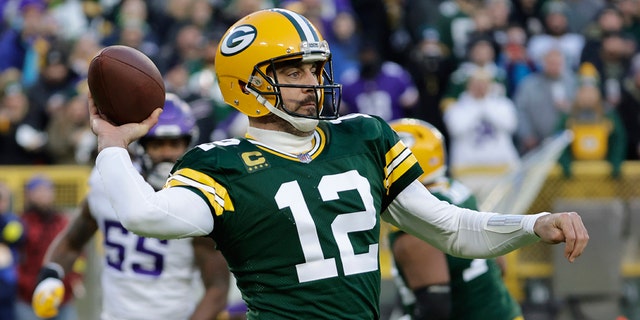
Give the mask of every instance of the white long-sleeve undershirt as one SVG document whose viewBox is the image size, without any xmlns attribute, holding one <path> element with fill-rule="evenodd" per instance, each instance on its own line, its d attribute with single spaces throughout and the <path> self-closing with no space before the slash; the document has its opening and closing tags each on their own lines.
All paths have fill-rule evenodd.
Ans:
<svg viewBox="0 0 640 320">
<path fill-rule="evenodd" d="M 533 231 L 533 225 L 538 216 L 504 215 L 493 213 L 480 213 L 456 207 L 440 201 L 428 192 L 417 180 L 399 194 L 382 216 L 385 220 L 427 241 L 448 253 L 455 255 L 470 257 L 486 257 L 499 255 L 521 246 L 539 240 Z M 132 164 L 126 150 L 122 148 L 112 147 L 102 150 L 96 160 L 96 166 L 105 189 L 122 225 L 129 230 L 143 236 L 161 238 L 178 238 L 207 235 L 214 229 L 212 214 L 205 201 L 195 193 L 185 188 L 170 188 L 155 192 L 153 188 L 147 184 Z"/>
<path fill-rule="evenodd" d="M 541 213 L 533 215 L 510 215 L 486 212 L 480 212 L 458 207 L 438 199 L 429 192 L 420 182 L 416 180 L 401 192 L 382 215 L 384 220 L 426 241 L 445 252 L 456 256 L 474 258 L 486 258 L 499 256 L 525 245 L 536 242 L 540 239 L 534 232 L 533 228 L 537 218 L 548 213 Z"/>
<path fill-rule="evenodd" d="M 160 238 L 164 239 L 208 235 L 213 229 L 213 219 L 208 206 L 197 194 L 185 188 L 170 188 L 161 190 L 157 192 L 147 183 L 134 167 L 126 149 L 111 146 L 101 151 L 96 158 L 96 168 L 100 174 L 102 183 L 113 207 L 122 225 L 129 230 L 142 236 Z"/>
</svg>

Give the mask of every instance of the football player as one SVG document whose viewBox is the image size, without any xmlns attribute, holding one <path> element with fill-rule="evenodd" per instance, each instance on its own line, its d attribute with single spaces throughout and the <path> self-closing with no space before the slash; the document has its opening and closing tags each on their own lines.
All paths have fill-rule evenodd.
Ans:
<svg viewBox="0 0 640 320">
<path fill-rule="evenodd" d="M 64 289 L 60 280 L 71 269 L 74 262 L 81 254 L 84 247 L 99 229 L 102 235 L 104 252 L 101 284 L 103 301 L 101 319 L 105 320 L 148 319 L 213 319 L 225 308 L 230 273 L 222 255 L 215 249 L 213 241 L 209 238 L 201 237 L 167 240 L 137 235 L 123 227 L 109 202 L 108 195 L 99 181 L 100 176 L 95 169 L 88 180 L 91 188 L 86 200 L 82 203 L 81 212 L 68 229 L 60 235 L 48 250 L 40 276 L 40 282 L 34 293 L 32 303 L 35 313 L 42 318 L 49 318 L 56 315 L 60 297 Z M 190 146 L 191 141 L 197 139 L 197 128 L 189 105 L 173 94 L 167 93 L 163 112 L 156 125 L 137 141 L 139 148 L 132 148 L 134 157 L 139 160 L 142 175 L 154 190 L 161 189 L 173 165 Z M 204 296 L 198 303 L 194 298 L 198 289 L 194 284 L 201 276 L 205 289 Z"/>
<path fill-rule="evenodd" d="M 419 320 L 445 320 L 450 319 L 481 320 L 485 319 L 508 320 L 523 319 L 520 307 L 507 290 L 502 278 L 504 262 L 503 258 L 491 259 L 468 259 L 445 255 L 439 250 L 414 236 L 392 227 L 389 237 L 397 273 L 394 274 L 405 310 L 410 319 Z M 429 123 L 420 120 L 404 118 L 389 123 L 406 146 L 410 148 L 424 172 L 419 179 L 429 190 L 437 198 L 464 208 L 477 209 L 476 199 L 469 189 L 459 182 L 446 176 L 447 170 L 445 143 L 441 132 Z"/>
<path fill-rule="evenodd" d="M 493 257 L 541 240 L 550 243 L 566 241 L 565 255 L 572 262 L 584 251 L 589 236 L 578 214 L 573 212 L 507 215 L 463 209 L 436 199 L 417 178 L 423 173 L 416 159 L 386 122 L 375 116 L 353 114 L 339 118 L 340 85 L 333 82 L 330 47 L 309 20 L 299 14 L 284 9 L 265 9 L 247 15 L 231 26 L 220 41 L 216 56 L 216 71 L 225 102 L 250 117 L 245 137 L 227 139 L 199 145 L 187 152 L 176 165 L 162 190 L 156 192 L 142 179 L 129 159 L 126 149 L 129 142 L 144 135 L 160 114 L 160 108 L 142 122 L 115 126 L 101 116 L 90 99 L 89 106 L 92 128 L 98 137 L 97 172 L 120 221 L 127 230 L 148 236 L 179 238 L 207 235 L 213 238 L 226 259 L 247 305 L 249 319 L 379 319 L 380 268 L 379 261 L 380 220 L 385 220 L 451 254 L 470 257 Z"/>
</svg>

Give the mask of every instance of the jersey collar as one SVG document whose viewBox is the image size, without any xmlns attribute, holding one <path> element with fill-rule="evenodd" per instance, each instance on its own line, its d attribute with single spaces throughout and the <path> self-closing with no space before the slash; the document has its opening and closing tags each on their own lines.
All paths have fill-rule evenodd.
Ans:
<svg viewBox="0 0 640 320">
<path fill-rule="evenodd" d="M 318 127 L 314 132 L 311 138 L 311 148 L 308 150 L 302 150 L 299 152 L 293 152 L 283 151 L 283 146 L 271 145 L 261 142 L 248 133 L 245 136 L 246 139 L 260 149 L 280 157 L 293 161 L 305 163 L 309 163 L 319 155 L 325 147 L 326 143 L 326 135 L 324 131 Z"/>
</svg>

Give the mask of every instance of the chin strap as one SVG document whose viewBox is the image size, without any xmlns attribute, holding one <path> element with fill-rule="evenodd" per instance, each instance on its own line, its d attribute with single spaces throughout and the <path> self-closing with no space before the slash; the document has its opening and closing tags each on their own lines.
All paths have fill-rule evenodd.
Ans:
<svg viewBox="0 0 640 320">
<path fill-rule="evenodd" d="M 246 88 L 249 92 L 256 97 L 256 99 L 261 105 L 265 106 L 268 110 L 289 123 L 297 129 L 303 132 L 309 132 L 314 130 L 320 121 L 316 119 L 311 119 L 300 117 L 295 117 L 290 115 L 283 111 L 278 109 L 272 105 L 269 101 L 257 92 L 246 86 Z"/>
</svg>

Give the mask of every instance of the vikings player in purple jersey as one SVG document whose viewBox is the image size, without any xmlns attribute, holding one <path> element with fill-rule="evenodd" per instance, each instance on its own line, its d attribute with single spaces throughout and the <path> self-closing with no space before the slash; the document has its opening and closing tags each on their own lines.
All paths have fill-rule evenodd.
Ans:
<svg viewBox="0 0 640 320">
<path fill-rule="evenodd" d="M 140 236 L 123 227 L 109 202 L 108 195 L 102 186 L 98 172 L 93 170 L 89 182 L 91 189 L 87 198 L 83 203 L 80 214 L 66 231 L 62 233 L 49 248 L 41 274 L 40 282 L 34 293 L 32 305 L 36 314 L 44 318 L 54 317 L 58 310 L 55 302 L 62 287 L 60 280 L 66 272 L 70 271 L 74 262 L 93 235 L 99 230 L 102 235 L 104 251 L 101 287 L 103 300 L 101 320 L 213 319 L 225 308 L 230 275 L 224 258 L 215 248 L 212 239 L 202 237 L 168 240 Z M 140 165 L 140 170 L 146 181 L 156 190 L 161 189 L 173 165 L 197 137 L 197 128 L 189 106 L 176 95 L 167 93 L 164 110 L 157 123 L 146 135 L 140 138 L 133 152 Z M 204 296 L 199 300 L 195 300 L 200 284 L 204 285 Z"/>
</svg>

